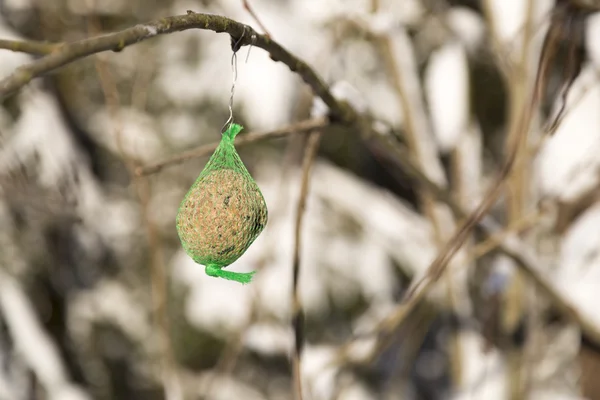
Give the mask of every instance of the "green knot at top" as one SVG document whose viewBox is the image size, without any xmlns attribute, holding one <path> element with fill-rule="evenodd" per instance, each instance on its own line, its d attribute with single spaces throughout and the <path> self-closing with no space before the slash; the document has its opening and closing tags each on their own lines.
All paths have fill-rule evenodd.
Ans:
<svg viewBox="0 0 600 400">
<path fill-rule="evenodd" d="M 243 127 L 240 125 L 233 123 L 231 123 L 223 134 L 223 139 L 227 140 L 229 142 L 233 142 L 238 133 L 242 131 Z"/>
</svg>

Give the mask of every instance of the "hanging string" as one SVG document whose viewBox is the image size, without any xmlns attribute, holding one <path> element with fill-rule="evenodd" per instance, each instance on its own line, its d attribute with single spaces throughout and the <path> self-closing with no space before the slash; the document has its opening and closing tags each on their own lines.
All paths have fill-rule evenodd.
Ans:
<svg viewBox="0 0 600 400">
<path fill-rule="evenodd" d="M 229 117 L 222 129 L 222 133 L 234 122 L 233 111 L 233 103 L 234 99 L 235 87 L 237 80 L 238 75 L 237 66 L 237 52 L 239 51 L 241 43 L 246 34 L 246 29 L 245 25 L 243 30 L 242 35 L 238 40 L 234 42 L 232 40 L 232 48 L 233 52 L 231 60 L 232 76 L 232 85 L 230 94 L 229 105 Z M 251 41 L 245 61 L 246 65 L 247 64 L 252 47 L 255 45 L 257 38 L 256 34 L 252 34 Z"/>
<path fill-rule="evenodd" d="M 233 106 L 235 87 L 237 79 L 237 52 L 234 52 L 232 56 L 231 62 L 232 70 L 232 83 L 229 102 L 229 117 L 222 129 L 224 132 L 230 124 L 234 122 L 233 111 Z"/>
<path fill-rule="evenodd" d="M 249 58 L 250 52 L 253 46 L 255 45 L 257 38 L 256 34 L 253 34 L 251 38 L 251 43 L 249 47 L 245 62 L 247 64 Z"/>
<path fill-rule="evenodd" d="M 235 88 L 237 80 L 238 75 L 237 64 L 237 53 L 239 50 L 241 43 L 244 38 L 246 34 L 246 28 L 244 25 L 244 29 L 240 38 L 236 41 L 232 43 L 232 48 L 233 52 L 231 60 L 232 78 L 232 83 L 229 102 L 229 117 L 222 129 L 222 133 L 234 122 L 233 111 L 233 107 Z M 255 34 L 252 37 L 252 43 L 250 49 L 256 39 Z M 248 59 L 249 52 L 246 58 L 246 63 Z"/>
</svg>

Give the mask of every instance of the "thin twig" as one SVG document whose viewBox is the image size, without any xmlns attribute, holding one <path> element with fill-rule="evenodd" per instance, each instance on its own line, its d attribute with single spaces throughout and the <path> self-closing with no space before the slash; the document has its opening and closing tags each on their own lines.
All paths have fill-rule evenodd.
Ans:
<svg viewBox="0 0 600 400">
<path fill-rule="evenodd" d="M 473 262 L 498 248 L 500 245 L 503 239 L 510 237 L 512 235 L 517 235 L 530 228 L 540 220 L 541 214 L 538 212 L 533 212 L 513 222 L 505 229 L 497 235 L 488 238 L 484 241 L 479 243 L 473 247 L 469 255 L 468 262 L 469 263 Z"/>
<path fill-rule="evenodd" d="M 314 131 L 310 133 L 307 142 L 303 161 L 300 194 L 296 212 L 295 229 L 295 236 L 293 260 L 293 276 L 291 297 L 292 299 L 292 325 L 295 338 L 295 342 L 293 358 L 293 368 L 294 392 L 297 400 L 302 400 L 301 357 L 304 341 L 304 315 L 299 290 L 299 282 L 301 265 L 302 231 L 304 216 L 309 189 L 310 175 L 314 161 L 315 160 L 321 137 L 321 131 Z"/>
<path fill-rule="evenodd" d="M 240 355 L 243 348 L 243 340 L 245 332 L 253 325 L 258 316 L 258 306 L 260 305 L 259 286 L 254 285 L 251 297 L 251 313 L 247 319 L 233 336 L 233 339 L 229 340 L 214 369 L 215 371 L 213 378 L 208 380 L 203 390 L 204 398 L 209 396 L 217 378 L 229 375 L 233 370 Z M 289 174 L 292 166 L 293 156 L 297 150 L 291 137 L 289 137 L 287 146 L 282 159 L 278 186 L 279 191 L 275 201 L 269 205 L 269 224 L 273 227 L 273 222 L 282 217 L 289 203 L 289 186 L 286 182 L 289 178 Z M 267 229 L 264 233 L 265 237 L 265 248 L 271 249 L 276 247 L 279 236 L 277 231 Z M 267 252 L 262 255 L 257 261 L 255 270 L 259 273 L 267 264 L 271 254 Z"/>
<path fill-rule="evenodd" d="M 253 286 L 252 303 L 250 307 L 252 311 L 251 313 L 238 331 L 234 335 L 233 340 L 228 340 L 222 354 L 220 356 L 214 369 L 215 373 L 207 381 L 201 392 L 200 400 L 206 400 L 211 398 L 210 396 L 213 388 L 217 382 L 217 379 L 231 374 L 242 351 L 244 335 L 247 331 L 253 325 L 256 320 L 256 314 L 255 309 L 258 302 L 258 293 L 256 285 Z"/>
<path fill-rule="evenodd" d="M 371 0 L 370 3 L 370 11 L 371 13 L 375 13 L 379 11 L 381 3 L 380 0 Z"/>
<path fill-rule="evenodd" d="M 527 143 L 528 139 L 527 131 L 521 131 L 515 128 L 521 124 L 521 112 L 528 100 L 528 95 L 531 89 L 530 55 L 534 36 L 534 0 L 527 0 L 522 3 L 524 14 L 523 32 L 517 68 L 507 75 L 507 83 L 510 93 L 510 109 L 509 130 L 506 142 L 506 151 L 515 151 L 515 164 L 526 164 L 521 168 L 513 168 L 506 178 L 505 193 L 505 206 L 509 225 L 521 219 L 528 195 L 530 173 Z M 525 280 L 522 271 L 516 271 L 510 281 L 508 290 L 503 294 L 504 306 L 499 310 L 502 335 L 509 338 L 517 328 L 525 309 L 524 301 L 526 294 Z M 526 397 L 527 377 L 523 370 L 523 350 L 511 345 L 507 350 L 507 386 L 511 400 Z M 533 114 L 527 118 L 532 118 Z"/>
<path fill-rule="evenodd" d="M 235 143 L 236 146 L 253 143 L 259 141 L 278 138 L 293 134 L 303 134 L 311 132 L 312 130 L 325 128 L 330 123 L 324 118 L 318 118 L 305 120 L 268 132 L 243 134 L 237 137 Z M 143 167 L 138 167 L 136 171 L 136 175 L 140 176 L 153 174 L 158 172 L 164 168 L 180 164 L 188 160 L 211 154 L 217 147 L 219 143 L 215 142 L 210 144 L 204 145 L 188 151 L 178 154 L 174 156 Z"/>
<path fill-rule="evenodd" d="M 588 94 L 600 84 L 600 69 L 596 67 L 593 67 L 596 76 L 594 81 L 582 87 L 580 91 L 574 95 L 574 96 L 568 104 L 568 96 L 571 92 L 569 88 L 568 93 L 564 93 L 564 99 L 560 100 L 564 103 L 564 111 L 558 113 L 558 115 L 547 123 L 543 130 L 543 135 L 541 139 L 532 146 L 531 154 L 534 159 L 539 153 L 543 146 L 556 132 L 566 117 L 578 107 Z M 562 103 L 560 107 L 562 110 Z"/>
<path fill-rule="evenodd" d="M 25 40 L 21 41 L 0 39 L 0 49 L 10 50 L 14 52 L 20 52 L 37 55 L 47 55 L 52 53 L 64 46 L 64 43 L 55 43 L 36 41 L 31 41 Z"/>
<path fill-rule="evenodd" d="M 548 129 L 551 133 L 555 131 L 562 120 L 566 108 L 568 95 L 573 84 L 581 71 L 585 58 L 585 49 L 584 45 L 585 29 L 585 15 L 572 9 L 571 7 L 558 8 L 557 14 L 553 19 L 551 23 L 562 27 L 563 39 L 568 40 L 568 50 L 567 63 L 562 76 L 563 81 L 560 92 L 560 105 L 558 110 Z"/>
<path fill-rule="evenodd" d="M 420 93 L 420 89 L 409 90 L 407 83 L 410 79 L 411 70 L 405 71 L 396 51 L 393 46 L 392 38 L 388 35 L 381 35 L 373 38 L 382 53 L 387 71 L 400 104 L 400 111 L 404 118 L 405 137 L 411 157 L 417 162 L 421 169 L 432 174 L 443 169 L 441 163 L 430 148 L 432 142 L 427 137 L 432 135 L 427 131 L 425 106 L 420 96 L 414 94 L 414 92 Z M 449 230 L 455 228 L 455 222 L 450 214 L 449 221 L 443 221 L 439 206 L 430 192 L 418 186 L 417 193 L 420 201 L 420 205 L 433 228 L 436 246 L 440 249 L 444 242 L 448 240 L 447 234 L 443 230 L 444 225 L 450 223 Z M 451 340 L 450 353 L 452 369 L 452 380 L 457 384 L 461 381 L 462 371 L 462 362 L 460 342 L 453 333 Z M 448 303 L 451 309 L 458 312 L 459 307 L 455 294 L 453 276 L 448 275 L 445 281 Z M 442 207 L 446 213 L 446 207 Z"/>
<path fill-rule="evenodd" d="M 270 33 L 269 32 L 266 28 L 264 24 L 261 22 L 256 13 L 255 13 L 248 0 L 242 0 L 243 5 L 246 10 L 252 17 L 267 37 L 271 37 Z"/>
</svg>

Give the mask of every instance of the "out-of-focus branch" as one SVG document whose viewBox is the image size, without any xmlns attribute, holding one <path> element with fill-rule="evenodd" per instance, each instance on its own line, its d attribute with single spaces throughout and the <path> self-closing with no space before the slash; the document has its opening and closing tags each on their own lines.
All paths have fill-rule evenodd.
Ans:
<svg viewBox="0 0 600 400">
<path fill-rule="evenodd" d="M 32 54 L 37 55 L 47 55 L 53 53 L 59 49 L 64 45 L 61 43 L 54 43 L 34 41 L 19 41 L 0 39 L 0 49 L 10 50 L 14 52 L 20 52 Z"/>
<path fill-rule="evenodd" d="M 304 344 L 304 314 L 301 301 L 299 289 L 299 285 L 301 265 L 302 231 L 305 212 L 310 186 L 310 176 L 317 153 L 322 133 L 318 131 L 313 131 L 309 135 L 305 150 L 302 169 L 300 193 L 295 217 L 294 236 L 293 267 L 293 275 L 291 296 L 292 312 L 292 325 L 294 332 L 295 341 L 293 361 L 293 372 L 294 394 L 296 400 L 302 400 L 303 396 L 301 374 L 301 357 Z"/>
<path fill-rule="evenodd" d="M 247 319 L 228 342 L 214 369 L 215 371 L 213 378 L 209 379 L 203 388 L 204 398 L 208 398 L 215 383 L 217 377 L 221 377 L 229 375 L 233 370 L 237 362 L 243 347 L 243 343 L 244 335 L 256 321 L 259 311 L 260 286 L 252 285 L 253 291 L 251 298 L 251 304 L 250 308 L 251 312 Z M 276 185 L 279 189 L 274 202 L 272 202 L 269 211 L 269 220 L 271 224 L 277 219 L 281 218 L 285 213 L 290 200 L 290 194 L 285 183 L 289 176 L 292 167 L 295 150 L 294 141 L 289 139 L 282 160 L 280 164 L 279 177 L 280 184 Z M 271 249 L 276 247 L 279 239 L 279 232 L 275 230 L 266 230 L 263 234 L 265 238 L 265 248 Z M 257 272 L 262 270 L 267 263 L 272 253 L 266 252 L 260 257 L 256 264 L 256 268 Z"/>
<path fill-rule="evenodd" d="M 529 191 L 531 175 L 529 164 L 528 134 L 515 128 L 520 125 L 521 111 L 528 100 L 528 94 L 531 88 L 530 56 L 534 37 L 534 0 L 523 1 L 525 16 L 520 55 L 516 70 L 509 73 L 507 81 L 510 101 L 509 125 L 508 136 L 506 140 L 507 151 L 515 151 L 515 164 L 525 163 L 525 168 L 513 168 L 507 177 L 505 186 L 506 210 L 509 224 L 513 224 L 522 219 L 528 201 L 530 201 Z M 518 328 L 523 316 L 527 312 L 528 302 L 528 292 L 523 272 L 519 271 L 512 276 L 502 297 L 504 306 L 499 312 L 500 328 L 503 335 L 510 337 Z M 511 398 L 521 398 L 527 396 L 527 382 L 530 378 L 524 364 L 526 359 L 525 352 L 520 346 L 510 345 L 506 352 L 507 362 L 507 382 Z"/>
<path fill-rule="evenodd" d="M 532 251 L 514 234 L 506 235 L 502 226 L 487 214 L 477 222 L 477 228 L 488 238 L 499 240 L 498 249 L 515 261 L 526 277 L 532 281 L 539 289 L 565 317 L 577 324 L 588 339 L 600 345 L 600 331 L 597 326 L 575 308 L 545 275 L 545 268 Z M 382 134 L 378 137 L 383 140 L 390 152 L 394 155 L 394 159 L 412 179 L 416 180 L 424 189 L 430 191 L 437 198 L 450 206 L 456 217 L 460 219 L 465 218 L 472 214 L 459 205 L 449 192 L 432 181 L 427 176 L 410 156 L 408 150 L 391 135 Z M 424 286 L 396 307 L 395 311 L 379 327 L 386 332 L 393 332 L 395 328 L 403 322 L 405 318 L 423 298 L 428 289 L 438 280 L 440 276 L 435 276 L 424 282 Z"/>
<path fill-rule="evenodd" d="M 309 119 L 280 128 L 272 131 L 261 133 L 251 133 L 238 136 L 235 142 L 236 145 L 242 145 L 264 140 L 278 138 L 293 134 L 303 134 L 311 132 L 313 130 L 323 128 L 330 125 L 326 118 L 318 118 L 316 119 Z M 219 143 L 217 142 L 197 147 L 197 148 L 178 154 L 174 156 L 157 162 L 153 164 L 137 168 L 136 175 L 141 176 L 156 173 L 166 167 L 177 165 L 191 159 L 211 154 L 217 147 Z"/>
<path fill-rule="evenodd" d="M 529 229 L 539 222 L 544 213 L 536 211 L 524 216 L 520 219 L 508 225 L 498 236 L 490 237 L 474 246 L 470 252 L 468 260 L 472 262 L 497 249 L 503 238 L 507 238 L 511 235 L 516 235 L 518 236 L 523 232 Z"/>
<path fill-rule="evenodd" d="M 243 6 L 246 10 L 249 13 L 259 26 L 264 32 L 267 37 L 271 37 L 270 33 L 268 31 L 265 26 L 260 20 L 257 15 L 254 11 L 249 2 L 249 0 L 242 0 Z"/>
<path fill-rule="evenodd" d="M 423 278 L 416 282 L 408 292 L 402 303 L 412 304 L 411 297 L 423 298 L 423 292 L 427 292 L 443 275 L 453 257 L 468 238 L 473 229 L 477 227 L 500 196 L 517 160 L 519 153 L 520 143 L 528 136 L 533 115 L 538 106 L 547 81 L 549 66 L 555 54 L 556 49 L 552 46 L 545 44 L 539 59 L 538 67 L 532 91 L 515 119 L 515 123 L 508 135 L 506 144 L 507 152 L 506 159 L 480 204 L 471 212 L 451 238 L 445 245 L 428 268 L 427 272 Z"/>
<path fill-rule="evenodd" d="M 420 97 L 420 88 L 416 87 L 411 91 L 406 83 L 413 80 L 416 73 L 416 67 L 410 69 L 410 63 L 400 61 L 398 49 L 393 43 L 392 35 L 375 35 L 373 39 L 383 57 L 387 72 L 400 104 L 400 110 L 404 118 L 404 124 L 405 136 L 410 154 L 424 172 L 428 173 L 430 177 L 435 176 L 435 171 L 442 171 L 441 163 L 437 157 L 430 140 L 431 133 L 427 128 L 427 117 L 424 103 Z M 436 245 L 440 247 L 449 239 L 443 228 L 444 224 L 451 224 L 450 229 L 455 230 L 455 224 L 450 214 L 449 221 L 444 221 L 439 207 L 431 193 L 418 187 L 417 192 L 420 201 L 420 205 L 431 224 L 433 228 Z M 460 343 L 453 334 L 451 340 L 450 356 L 451 360 L 453 381 L 458 384 L 461 379 L 462 365 Z M 458 303 L 454 291 L 453 276 L 446 274 L 446 290 L 449 307 L 458 311 Z M 438 181 L 445 184 L 443 178 Z M 411 57 L 405 53 L 404 58 Z"/>
</svg>

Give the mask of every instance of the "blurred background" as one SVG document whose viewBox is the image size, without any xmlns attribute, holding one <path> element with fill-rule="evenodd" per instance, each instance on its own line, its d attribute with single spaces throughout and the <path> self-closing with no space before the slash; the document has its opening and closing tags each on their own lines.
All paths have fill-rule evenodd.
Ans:
<svg viewBox="0 0 600 400">
<path fill-rule="evenodd" d="M 534 111 L 529 137 L 521 142 L 517 163 L 491 213 L 505 232 L 519 238 L 543 268 L 539 272 L 560 296 L 550 299 L 493 241 L 474 234 L 449 265 L 449 271 L 407 317 L 392 326 L 392 335 L 380 336 L 381 321 L 393 314 L 410 284 L 418 280 L 462 221 L 433 199 L 402 165 L 384 142 L 338 125 L 324 127 L 310 182 L 302 234 L 300 292 L 305 315 L 305 343 L 301 367 L 305 400 L 426 399 L 600 399 L 600 312 L 600 74 L 600 21 L 595 0 L 250 0 L 260 26 L 241 0 L 1 0 L 0 39 L 68 42 L 119 30 L 162 17 L 194 12 L 220 14 L 263 30 L 320 74 L 336 95 L 371 117 L 375 128 L 394 136 L 420 168 L 468 211 L 479 203 L 502 164 L 509 140 L 534 83 L 545 34 L 556 22 L 555 49 L 542 101 Z M 175 215 L 180 202 L 209 157 L 195 157 L 140 177 L 134 171 L 202 145 L 217 142 L 227 117 L 232 78 L 230 37 L 209 31 L 192 30 L 155 37 L 124 49 L 83 59 L 35 80 L 0 105 L 0 400 L 160 399 L 281 400 L 293 399 L 291 359 L 293 347 L 291 300 L 294 232 L 306 135 L 298 134 L 238 146 L 239 153 L 262 190 L 269 209 L 268 227 L 231 270 L 259 270 L 250 286 L 211 278 L 183 252 L 175 230 Z M 258 47 L 240 49 L 233 115 L 246 133 L 268 131 L 326 114 L 301 79 Z M 0 50 L 0 78 L 42 56 Z M 543 133 L 565 100 L 564 114 L 551 135 Z M 564 314 L 565 309 L 587 323 L 585 329 Z"/>
</svg>

